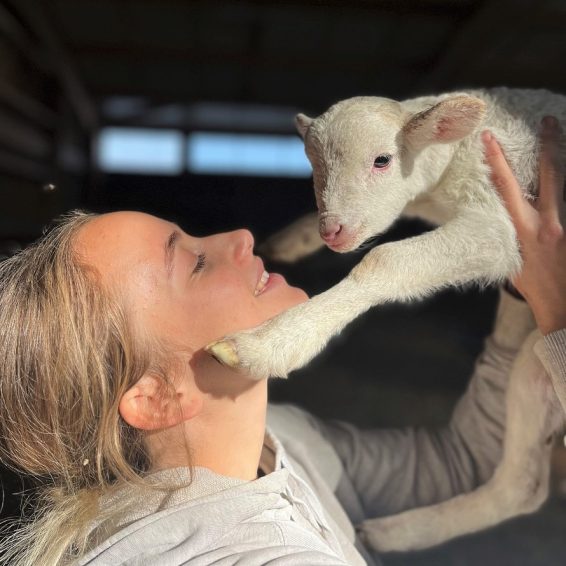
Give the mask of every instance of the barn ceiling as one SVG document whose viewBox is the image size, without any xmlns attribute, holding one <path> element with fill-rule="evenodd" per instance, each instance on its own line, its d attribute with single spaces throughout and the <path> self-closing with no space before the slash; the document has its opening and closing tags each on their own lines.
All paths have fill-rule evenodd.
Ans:
<svg viewBox="0 0 566 566">
<path fill-rule="evenodd" d="M 45 3 L 53 27 L 73 61 L 88 93 L 98 101 L 110 95 L 143 97 L 153 103 L 215 101 L 291 106 L 318 112 L 340 98 L 362 94 L 376 94 L 400 98 L 423 92 L 465 86 L 489 86 L 500 85 L 549 88 L 565 92 L 566 82 L 561 63 L 566 56 L 566 2 L 562 0 L 430 0 L 301 1 L 291 2 L 261 1 L 109 0 L 53 0 Z"/>
</svg>

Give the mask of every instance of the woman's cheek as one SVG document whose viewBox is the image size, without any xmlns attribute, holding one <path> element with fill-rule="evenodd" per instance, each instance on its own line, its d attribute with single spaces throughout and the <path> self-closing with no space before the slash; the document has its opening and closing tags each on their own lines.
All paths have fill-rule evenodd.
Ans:
<svg viewBox="0 0 566 566">
<path fill-rule="evenodd" d="M 257 300 L 252 293 L 249 285 L 244 284 L 240 281 L 225 277 L 209 286 L 206 295 L 201 299 L 199 309 L 202 313 L 202 322 L 207 328 L 207 334 L 213 333 L 212 340 L 225 334 L 256 326 L 265 320 L 258 307 Z"/>
</svg>

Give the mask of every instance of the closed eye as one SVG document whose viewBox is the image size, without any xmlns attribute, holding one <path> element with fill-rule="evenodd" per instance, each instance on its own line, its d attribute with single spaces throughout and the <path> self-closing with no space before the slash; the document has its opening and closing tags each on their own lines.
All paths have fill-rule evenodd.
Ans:
<svg viewBox="0 0 566 566">
<path fill-rule="evenodd" d="M 206 263 L 206 256 L 204 253 L 200 253 L 197 257 L 197 261 L 193 271 L 193 273 L 197 273 L 201 271 L 204 267 Z"/>
</svg>

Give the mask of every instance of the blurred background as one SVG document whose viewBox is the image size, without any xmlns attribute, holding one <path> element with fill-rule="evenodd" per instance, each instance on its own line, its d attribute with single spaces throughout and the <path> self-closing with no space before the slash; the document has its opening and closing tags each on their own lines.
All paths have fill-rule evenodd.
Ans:
<svg viewBox="0 0 566 566">
<path fill-rule="evenodd" d="M 499 86 L 545 88 L 566 94 L 563 62 L 566 57 L 566 2 L 562 0 L 378 0 L 346 1 L 33 0 L 0 0 L 0 258 L 9 256 L 34 239 L 53 218 L 75 207 L 104 211 L 123 209 L 141 210 L 178 222 L 186 231 L 198 235 L 248 226 L 259 242 L 306 212 L 315 210 L 309 166 L 292 122 L 297 111 L 316 116 L 337 100 L 358 95 L 376 95 L 399 99 L 459 88 Z M 273 400 L 296 402 L 323 417 L 345 419 L 363 426 L 440 425 L 448 420 L 455 401 L 464 389 L 493 317 L 496 290 L 449 290 L 421 304 L 375 309 L 350 325 L 319 358 L 287 380 L 271 383 Z M 560 495 L 561 474 L 555 473 L 555 492 L 541 512 L 427 552 L 385 557 L 386 565 L 560 565 L 566 561 L 566 502 Z M 360 253 L 340 255 L 324 250 L 292 266 L 270 265 L 313 295 L 336 283 L 362 258 Z M 23 482 L 2 470 L 4 493 L 3 517 L 17 513 Z M 400 221 L 380 241 L 399 239 L 426 229 L 416 221 Z M 557 471 L 564 449 L 556 448 Z"/>
</svg>

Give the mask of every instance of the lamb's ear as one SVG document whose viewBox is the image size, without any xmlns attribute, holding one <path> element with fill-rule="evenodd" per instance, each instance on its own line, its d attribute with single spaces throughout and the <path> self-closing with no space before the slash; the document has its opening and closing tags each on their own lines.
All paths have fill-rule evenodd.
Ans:
<svg viewBox="0 0 566 566">
<path fill-rule="evenodd" d="M 313 121 L 313 119 L 301 113 L 300 113 L 295 116 L 295 124 L 298 131 L 302 138 L 304 139 L 307 133 L 309 128 Z"/>
<path fill-rule="evenodd" d="M 465 95 L 460 95 L 445 99 L 428 109 L 412 115 L 404 125 L 403 132 L 406 143 L 413 149 L 419 150 L 431 144 L 440 143 L 449 143 L 457 141 L 472 133 L 481 122 L 485 114 L 486 104 L 480 99 Z"/>
</svg>

